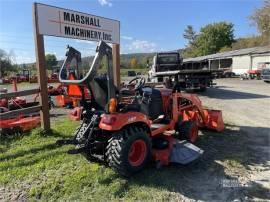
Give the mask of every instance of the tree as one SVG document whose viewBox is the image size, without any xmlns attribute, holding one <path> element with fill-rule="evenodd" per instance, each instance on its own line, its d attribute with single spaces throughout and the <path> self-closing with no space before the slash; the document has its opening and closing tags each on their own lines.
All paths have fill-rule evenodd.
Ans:
<svg viewBox="0 0 270 202">
<path fill-rule="evenodd" d="M 50 70 L 54 69 L 53 68 L 53 66 L 57 65 L 57 59 L 55 55 L 53 54 L 46 54 L 45 58 L 46 62 L 46 68 Z"/>
<path fill-rule="evenodd" d="M 221 48 L 225 46 L 230 47 L 234 41 L 233 27 L 233 23 L 222 22 L 218 22 L 220 23 L 215 23 L 206 25 L 206 26 L 201 28 L 199 36 L 196 38 L 195 45 L 196 50 L 195 51 L 197 56 L 204 55 L 212 54 L 218 52 Z"/>
<path fill-rule="evenodd" d="M 183 53 L 183 57 L 185 58 L 190 57 L 194 57 L 198 56 L 211 54 L 219 52 L 223 47 L 226 47 L 227 51 L 231 46 L 234 41 L 233 28 L 233 24 L 231 23 L 224 22 L 220 22 L 218 23 L 208 24 L 200 29 L 200 33 L 196 34 L 193 30 L 192 26 L 188 26 L 185 30 L 183 35 L 186 39 L 190 39 L 189 44 Z"/>
<path fill-rule="evenodd" d="M 264 3 L 263 7 L 258 9 L 255 9 L 254 13 L 250 16 L 250 19 L 253 25 L 255 25 L 262 36 L 268 38 L 269 41 L 270 35 L 270 0 L 265 0 Z"/>
<path fill-rule="evenodd" d="M 239 49 L 255 47 L 258 46 L 262 46 L 267 45 L 267 41 L 266 40 L 265 41 L 263 37 L 259 36 L 252 36 L 254 37 L 249 37 L 241 38 L 237 39 L 236 42 L 232 44 L 232 49 L 235 50 Z"/>
<path fill-rule="evenodd" d="M 183 37 L 187 40 L 188 40 L 189 47 L 190 46 L 194 45 L 194 43 L 196 39 L 197 35 L 192 26 L 193 25 L 187 25 L 187 27 L 184 31 Z"/>
<path fill-rule="evenodd" d="M 4 50 L 0 49 L 0 75 L 1 77 L 7 75 L 7 72 L 12 71 L 14 70 L 11 60 L 9 56 Z"/>
<path fill-rule="evenodd" d="M 136 68 L 138 64 L 138 62 L 136 58 L 132 58 L 130 62 L 131 69 L 132 68 Z"/>
</svg>

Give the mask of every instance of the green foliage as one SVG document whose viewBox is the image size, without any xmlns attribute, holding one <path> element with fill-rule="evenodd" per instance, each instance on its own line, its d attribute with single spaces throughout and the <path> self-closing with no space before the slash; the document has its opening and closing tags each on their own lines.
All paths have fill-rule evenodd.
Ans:
<svg viewBox="0 0 270 202">
<path fill-rule="evenodd" d="M 149 60 L 151 62 L 155 53 L 132 53 L 130 54 L 122 54 L 120 57 L 120 67 L 123 69 L 130 69 L 131 67 L 131 61 L 134 57 L 137 61 L 137 65 L 136 68 L 142 69 L 146 69 L 147 67 L 147 60 Z"/>
<path fill-rule="evenodd" d="M 232 44 L 232 50 L 235 50 L 245 48 L 249 48 L 253 47 L 260 46 L 268 45 L 269 43 L 269 42 L 265 37 L 261 36 L 254 36 L 252 37 L 240 38 L 236 40 L 236 42 Z"/>
<path fill-rule="evenodd" d="M 270 0 L 265 0 L 264 3 L 263 7 L 258 9 L 255 9 L 254 13 L 250 16 L 250 21 L 251 19 L 252 24 L 256 26 L 258 30 L 261 35 L 267 37 L 269 41 L 270 39 Z"/>
<path fill-rule="evenodd" d="M 187 25 L 187 27 L 184 31 L 183 37 L 187 40 L 188 40 L 189 47 L 190 46 L 194 45 L 194 43 L 197 37 L 197 35 L 192 26 L 193 25 Z"/>
<path fill-rule="evenodd" d="M 232 23 L 223 22 L 219 22 L 219 23 L 208 24 L 200 29 L 200 32 L 197 36 L 193 30 L 192 32 L 192 28 L 186 28 L 184 36 L 188 34 L 185 33 L 189 32 L 190 33 L 189 38 L 191 38 L 192 40 L 187 48 L 183 53 L 183 57 L 194 57 L 198 56 L 211 54 L 215 53 L 219 51 L 224 47 L 230 47 L 233 42 L 234 42 L 233 25 Z M 193 36 L 193 40 L 191 37 L 192 36 Z"/>
<path fill-rule="evenodd" d="M 234 43 L 231 46 L 231 47 L 226 46 L 222 48 L 219 52 L 224 52 L 226 51 L 237 50 L 246 48 L 250 48 L 260 46 L 265 46 L 270 45 L 269 39 L 267 37 L 261 36 L 250 36 L 252 37 L 240 38 L 236 39 Z"/>
<path fill-rule="evenodd" d="M 196 41 L 195 44 L 197 55 L 206 55 L 215 53 L 219 51 L 222 47 L 227 46 L 231 46 L 234 40 L 233 29 L 233 24 L 231 23 L 221 22 L 219 23 L 215 23 L 207 25 L 206 26 L 201 28 L 201 32 Z"/>
<path fill-rule="evenodd" d="M 221 48 L 219 52 L 225 52 L 233 50 L 232 49 L 232 48 L 228 46 L 225 46 Z"/>
<path fill-rule="evenodd" d="M 45 58 L 46 62 L 46 67 L 48 70 L 52 70 L 53 68 L 53 66 L 57 65 L 57 59 L 55 55 L 53 54 L 46 54 Z"/>
<path fill-rule="evenodd" d="M 16 65 L 13 65 L 12 63 L 11 56 L 4 51 L 5 50 L 0 49 L 0 76 L 7 76 L 8 72 L 11 72 L 16 71 Z"/>
<path fill-rule="evenodd" d="M 136 68 L 138 66 L 138 62 L 136 58 L 132 58 L 130 62 L 131 69 L 132 68 Z"/>
</svg>

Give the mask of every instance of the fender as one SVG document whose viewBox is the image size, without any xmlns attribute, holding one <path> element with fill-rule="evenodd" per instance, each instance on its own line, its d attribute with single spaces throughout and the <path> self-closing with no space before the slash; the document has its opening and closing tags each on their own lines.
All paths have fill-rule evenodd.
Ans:
<svg viewBox="0 0 270 202">
<path fill-rule="evenodd" d="M 142 122 L 149 126 L 150 128 L 150 122 L 147 117 L 147 116 L 142 113 L 138 112 L 128 112 L 126 113 L 119 113 L 105 114 L 101 115 L 101 120 L 99 124 L 99 127 L 104 130 L 112 131 L 116 131 L 119 130 L 125 126 L 129 124 L 138 123 L 138 122 Z"/>
</svg>

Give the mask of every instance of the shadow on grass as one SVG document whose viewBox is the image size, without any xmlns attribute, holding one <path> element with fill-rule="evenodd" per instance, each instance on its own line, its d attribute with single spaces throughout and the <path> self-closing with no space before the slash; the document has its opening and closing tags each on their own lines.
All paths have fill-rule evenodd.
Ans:
<svg viewBox="0 0 270 202">
<path fill-rule="evenodd" d="M 34 157 L 27 159 L 23 159 L 18 161 L 18 159 L 15 164 L 16 165 L 11 165 L 1 166 L 0 171 L 4 171 L 8 169 L 12 170 L 13 169 L 27 167 L 38 163 L 42 161 L 45 161 L 53 157 L 57 157 L 55 156 L 60 155 L 66 152 L 62 151 L 53 150 L 53 151 L 44 152 L 43 154 L 40 154 L 38 158 Z"/>
<path fill-rule="evenodd" d="M 35 153 L 47 150 L 53 150 L 59 147 L 59 146 L 54 143 L 50 144 L 48 144 L 40 146 L 41 147 L 32 148 L 28 150 L 22 150 L 17 152 L 17 153 L 9 155 L 5 155 L 2 157 L 0 157 L 0 161 L 6 161 L 11 159 L 20 157 L 31 154 L 35 154 Z"/>
<path fill-rule="evenodd" d="M 10 149 L 10 145 L 15 142 L 18 141 L 20 141 L 23 137 L 24 135 L 20 133 L 16 133 L 12 135 L 5 135 L 1 134 L 0 137 L 0 152 L 3 153 Z"/>
<path fill-rule="evenodd" d="M 14 142 L 21 140 L 23 138 L 24 134 L 18 133 L 16 133 L 12 135 L 0 135 L 0 144 L 3 145 L 8 145 Z"/>
<path fill-rule="evenodd" d="M 0 148 L 1 150 L 2 156 L 0 157 L 0 161 L 6 161 L 14 159 L 25 156 L 26 155 L 32 154 L 34 155 L 39 152 L 42 152 L 48 150 L 52 151 L 60 147 L 56 144 L 54 139 L 53 142 L 55 143 L 44 143 L 44 145 L 40 145 L 39 147 L 30 147 L 26 149 L 25 148 L 20 150 L 13 154 L 5 155 L 4 152 L 10 149 L 13 143 L 15 143 L 19 141 L 22 141 L 24 137 L 31 136 L 33 137 L 36 136 L 41 139 L 48 137 L 49 139 L 50 137 L 57 138 L 66 138 L 67 136 L 54 130 L 46 131 L 47 132 L 40 130 L 42 129 L 35 129 L 35 131 L 31 133 L 27 133 L 17 134 L 6 136 L 0 136 L 0 142 L 3 147 L 4 145 L 4 148 Z M 27 165 L 27 163 L 23 163 L 18 165 L 25 166 L 23 165 Z M 32 164 L 34 163 L 36 162 L 32 162 Z M 35 144 L 35 142 L 32 143 Z"/>
<path fill-rule="evenodd" d="M 243 200 L 252 199 L 256 197 L 265 200 L 270 199 L 269 190 L 256 182 L 251 181 L 247 178 L 248 184 L 243 184 L 238 177 L 247 177 L 250 166 L 262 164 L 266 166 L 269 159 L 269 152 L 265 150 L 266 154 L 262 154 L 257 148 L 253 148 L 253 143 L 258 147 L 268 147 L 269 141 L 264 141 L 268 138 L 267 134 L 262 134 L 256 138 L 264 140 L 255 140 L 254 135 L 267 128 L 251 127 L 239 127 L 231 125 L 227 125 L 226 130 L 222 133 L 218 133 L 211 131 L 202 131 L 203 135 L 199 139 L 196 145 L 203 149 L 205 153 L 200 160 L 187 166 L 175 165 L 170 165 L 159 170 L 155 169 L 153 164 L 140 173 L 126 180 L 121 189 L 116 194 L 120 197 L 126 194 L 132 185 L 138 185 L 141 187 L 151 187 L 169 191 L 177 194 L 178 193 L 190 199 L 207 201 L 211 200 L 220 201 L 231 201 L 237 199 Z M 108 179 L 104 179 L 100 183 L 110 184 L 119 178 L 119 176 L 114 176 Z M 254 131 L 255 133 L 246 134 L 245 130 Z M 232 129 L 237 127 L 238 130 Z"/>
<path fill-rule="evenodd" d="M 121 198 L 127 196 L 131 187 L 150 187 L 172 192 L 190 199 L 207 201 L 211 200 L 220 201 L 231 201 L 237 199 L 246 200 L 247 196 L 249 200 L 256 197 L 265 200 L 269 199 L 269 190 L 262 186 L 256 182 L 250 182 L 246 185 L 240 184 L 238 176 L 245 176 L 252 165 L 256 165 L 261 164 L 266 165 L 269 160 L 268 149 L 263 152 L 262 148 L 269 146 L 269 137 L 267 132 L 270 128 L 250 127 L 240 127 L 232 125 L 227 125 L 225 131 L 220 133 L 204 130 L 196 145 L 203 149 L 205 152 L 201 159 L 194 163 L 186 166 L 172 165 L 163 168 L 159 170 L 155 169 L 154 163 L 150 164 L 144 171 L 128 179 L 121 177 L 116 174 L 112 174 L 108 176 L 101 177 L 100 184 L 109 185 L 117 181 L 122 185 L 114 193 L 115 197 Z M 44 160 L 55 157 L 65 152 L 64 150 L 56 150 L 59 146 L 55 144 L 49 144 L 34 148 L 1 157 L 0 161 L 3 161 L 28 155 L 45 152 L 36 158 L 31 158 L 25 160 L 21 159 L 15 165 L 7 167 L 1 168 L 2 170 L 29 166 Z M 50 133 L 38 134 L 44 138 L 44 136 L 57 138 L 67 138 L 67 136 L 61 133 L 52 130 Z M 227 187 L 223 185 L 225 180 L 228 180 L 237 186 Z M 14 141 L 18 141 L 22 137 L 15 137 L 5 143 L 10 144 Z"/>
</svg>

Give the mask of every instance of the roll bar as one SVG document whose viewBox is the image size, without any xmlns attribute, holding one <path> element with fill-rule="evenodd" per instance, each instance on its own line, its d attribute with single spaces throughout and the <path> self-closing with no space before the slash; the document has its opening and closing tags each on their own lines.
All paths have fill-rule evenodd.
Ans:
<svg viewBox="0 0 270 202">
<path fill-rule="evenodd" d="M 92 64 L 89 64 L 90 67 L 86 75 L 81 79 L 70 80 L 61 78 L 61 76 L 64 72 L 65 70 L 65 66 L 72 61 L 73 58 L 75 58 L 77 62 L 77 70 L 78 68 L 78 63 L 81 62 L 81 53 L 75 49 L 69 46 L 68 45 L 68 50 L 66 54 L 66 58 L 60 70 L 59 76 L 59 80 L 60 82 L 68 85 L 69 84 L 85 85 L 89 86 L 89 85 L 94 79 L 97 75 L 97 70 L 99 67 L 100 62 L 105 55 L 107 58 L 107 75 L 108 93 L 108 97 L 109 99 L 113 97 L 115 97 L 115 92 L 113 87 L 112 89 L 112 85 L 114 85 L 113 73 L 112 68 L 112 49 L 108 44 L 103 41 L 99 41 L 99 42 L 96 49 L 96 53 L 93 61 Z"/>
</svg>

